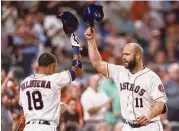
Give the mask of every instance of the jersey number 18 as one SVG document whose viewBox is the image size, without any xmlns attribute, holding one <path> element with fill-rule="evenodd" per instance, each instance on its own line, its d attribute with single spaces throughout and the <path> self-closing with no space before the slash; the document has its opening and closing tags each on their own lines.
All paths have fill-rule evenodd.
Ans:
<svg viewBox="0 0 179 131">
<path fill-rule="evenodd" d="M 33 105 L 36 111 L 37 110 L 41 110 L 44 106 L 42 99 L 42 96 L 40 91 L 33 91 L 31 94 L 30 91 L 27 91 L 26 94 L 28 98 L 28 108 L 29 110 L 33 110 L 32 103 L 33 100 Z M 32 97 L 32 102 L 31 100 Z"/>
</svg>

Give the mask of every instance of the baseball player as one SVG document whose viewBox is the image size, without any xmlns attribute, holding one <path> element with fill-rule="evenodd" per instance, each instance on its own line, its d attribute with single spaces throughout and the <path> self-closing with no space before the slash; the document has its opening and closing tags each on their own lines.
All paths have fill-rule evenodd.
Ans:
<svg viewBox="0 0 179 131">
<path fill-rule="evenodd" d="M 60 105 L 60 94 L 61 88 L 71 83 L 75 78 L 76 77 L 82 74 L 82 64 L 80 60 L 81 57 L 80 52 L 80 42 L 78 36 L 77 36 L 73 33 L 72 33 L 70 38 L 73 49 L 73 58 L 72 65 L 71 69 L 64 71 L 60 73 L 56 73 L 56 67 L 57 61 L 54 55 L 48 53 L 44 53 L 40 56 L 38 60 L 39 68 L 38 73 L 30 76 L 24 79 L 21 84 L 20 87 L 20 105 L 22 105 L 26 122 L 25 121 L 26 125 L 23 131 L 56 131 L 56 129 L 59 123 Z"/>
<path fill-rule="evenodd" d="M 103 76 L 112 78 L 115 82 L 118 88 L 118 93 L 120 98 L 121 108 L 122 115 L 126 122 L 125 123 L 122 131 L 164 131 L 161 124 L 159 115 L 166 112 L 167 108 L 166 109 L 166 104 L 167 98 L 165 92 L 164 87 L 160 79 L 157 74 L 152 71 L 148 68 L 144 66 L 142 61 L 143 57 L 143 50 L 141 46 L 136 43 L 129 43 L 124 46 L 123 51 L 123 56 L 124 66 L 111 64 L 103 61 L 97 49 L 95 38 L 95 30 L 91 28 L 88 28 L 85 33 L 87 39 L 88 45 L 88 50 L 90 59 L 94 68 L 96 68 L 98 72 L 102 74 Z"/>
</svg>

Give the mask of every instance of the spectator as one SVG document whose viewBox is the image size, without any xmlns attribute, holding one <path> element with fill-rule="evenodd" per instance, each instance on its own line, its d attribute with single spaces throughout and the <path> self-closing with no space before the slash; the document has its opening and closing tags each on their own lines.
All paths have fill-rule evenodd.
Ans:
<svg viewBox="0 0 179 131">
<path fill-rule="evenodd" d="M 145 12 L 149 12 L 151 9 L 150 5 L 149 5 L 148 1 L 136 1 L 132 3 L 131 12 L 133 21 L 134 20 L 141 20 Z"/>
<path fill-rule="evenodd" d="M 12 64 L 11 57 L 10 53 L 11 53 L 8 44 L 9 46 L 8 41 L 8 37 L 7 28 L 6 30 L 5 24 L 6 22 L 2 20 L 1 25 L 1 32 L 3 32 L 1 36 L 1 60 L 2 64 L 1 62 L 3 68 L 7 71 L 8 71 L 11 64 Z"/>
<path fill-rule="evenodd" d="M 104 20 L 108 20 L 112 17 L 115 17 L 116 14 L 113 12 L 118 12 L 120 10 L 119 5 L 120 7 L 120 3 L 116 1 L 115 2 L 107 1 L 96 1 L 96 3 L 102 5 L 103 6 L 104 16 Z"/>
<path fill-rule="evenodd" d="M 105 117 L 106 122 L 110 124 L 112 130 L 114 130 L 117 125 L 118 127 L 118 131 L 120 131 L 122 128 L 122 123 L 123 123 L 121 115 L 120 106 L 120 101 L 118 95 L 118 91 L 116 86 L 114 82 L 110 79 L 102 79 L 101 81 L 100 79 L 99 85 L 99 89 L 104 92 L 105 92 L 105 94 L 109 97 L 113 98 L 112 105 L 112 109 L 111 111 L 109 110 L 106 112 Z"/>
<path fill-rule="evenodd" d="M 172 40 L 168 40 L 166 44 L 166 48 L 169 62 L 175 62 L 179 60 L 179 47 L 178 43 L 176 43 Z"/>
<path fill-rule="evenodd" d="M 155 54 L 154 58 L 155 64 L 154 63 L 155 68 L 158 68 L 156 69 L 167 71 L 167 65 L 168 67 L 167 61 L 167 57 L 165 52 L 163 51 L 159 51 Z"/>
<path fill-rule="evenodd" d="M 65 103 L 69 103 L 67 102 L 72 98 L 74 98 L 76 103 L 76 110 L 78 114 L 79 118 L 80 127 L 82 127 L 84 123 L 83 118 L 83 111 L 82 106 L 80 100 L 81 94 L 81 90 L 80 83 L 76 82 L 78 81 L 74 81 L 67 87 L 66 96 L 61 100 Z"/>
<path fill-rule="evenodd" d="M 123 34 L 127 34 L 125 33 L 132 34 L 134 33 L 133 21 L 130 19 L 130 16 L 129 11 L 125 10 L 126 9 L 121 9 L 118 14 L 119 14 L 118 17 L 115 22 L 119 29 L 120 29 L 120 33 Z"/>
<path fill-rule="evenodd" d="M 147 46 L 149 41 L 152 39 L 152 32 L 154 31 L 154 27 L 152 25 L 152 21 L 153 23 L 150 12 L 144 12 L 142 17 L 142 21 L 140 22 L 142 22 L 140 26 L 136 28 L 136 33 L 137 37 L 141 42 L 143 45 L 143 47 Z"/>
<path fill-rule="evenodd" d="M 124 37 L 119 35 L 120 31 L 119 33 L 119 29 L 116 25 L 112 25 L 111 23 L 111 27 L 109 31 L 109 37 L 108 35 L 105 39 L 106 44 L 108 44 L 112 46 L 113 47 L 112 51 L 113 49 L 113 55 L 117 57 L 121 56 L 121 50 L 126 43 L 126 41 Z"/>
<path fill-rule="evenodd" d="M 96 127 L 96 131 L 109 131 L 110 128 L 109 127 L 107 123 L 99 123 L 101 124 L 97 124 Z"/>
<path fill-rule="evenodd" d="M 64 47 L 65 49 L 65 44 L 69 43 L 68 38 L 64 33 L 62 29 L 63 26 L 61 21 L 56 18 L 56 16 L 52 15 L 47 15 L 44 19 L 44 28 L 47 32 L 47 36 L 50 41 L 51 44 L 54 49 L 54 53 L 57 58 L 57 62 L 62 64 L 64 60 L 63 49 Z"/>
<path fill-rule="evenodd" d="M 116 61 L 115 56 L 113 52 L 110 51 L 113 50 L 113 46 L 109 44 L 107 44 L 104 48 L 102 52 L 101 53 L 102 59 L 108 61 L 113 62 L 111 63 L 116 63 Z"/>
<path fill-rule="evenodd" d="M 19 55 L 20 53 L 21 59 L 20 58 L 19 62 L 22 62 L 22 67 L 23 67 L 25 72 L 25 76 L 29 75 L 31 72 L 31 65 L 32 63 L 35 59 L 37 55 L 39 45 L 42 41 L 42 44 L 45 40 L 44 36 L 39 34 L 36 32 L 35 32 L 30 28 L 24 25 L 22 25 L 17 29 L 16 34 L 13 39 L 14 45 L 16 47 L 19 49 L 18 52 Z"/>
<path fill-rule="evenodd" d="M 6 77 L 6 73 L 4 69 L 1 69 L 1 86 L 4 81 Z"/>
<path fill-rule="evenodd" d="M 68 109 L 67 111 L 63 113 L 63 121 L 61 125 L 61 130 L 64 131 L 78 131 L 79 129 L 80 118 L 78 113 L 77 112 L 77 106 L 76 99 L 74 98 L 70 98 L 67 103 Z"/>
<path fill-rule="evenodd" d="M 11 115 L 9 114 L 6 108 L 2 102 L 1 105 L 1 131 L 12 131 L 12 123 L 13 123 Z"/>
<path fill-rule="evenodd" d="M 157 52 L 160 48 L 161 46 L 162 48 L 161 44 L 161 40 L 160 37 L 161 39 L 160 31 L 156 30 L 157 31 L 153 31 L 152 40 L 150 41 L 148 46 L 146 46 L 148 47 L 144 49 L 145 51 L 144 52 L 144 56 L 146 59 L 145 58 L 145 63 L 149 62 L 150 60 L 150 62 L 154 61 L 154 57 Z"/>
<path fill-rule="evenodd" d="M 36 28 L 35 27 L 35 19 L 34 21 L 35 16 L 32 14 L 27 14 L 24 21 L 26 26 L 33 32 L 35 36 L 39 38 L 38 50 L 37 57 L 44 52 L 44 44 L 46 44 L 47 40 L 46 36 L 43 31 Z M 40 20 L 43 19 L 42 17 Z"/>
<path fill-rule="evenodd" d="M 168 99 L 168 117 L 169 121 L 179 121 L 179 116 L 177 112 L 179 111 L 179 94 L 178 96 L 179 92 L 179 64 L 175 63 L 176 64 L 171 64 L 169 68 L 170 79 L 164 83 L 166 91 L 166 92 Z"/>
<path fill-rule="evenodd" d="M 102 51 L 103 51 L 103 50 L 106 45 L 106 41 L 105 43 L 106 36 L 107 38 L 110 34 L 109 35 L 110 29 L 112 26 L 110 22 L 108 21 L 110 20 L 105 20 L 102 22 L 101 23 L 99 27 L 99 34 L 101 38 L 100 45 L 97 45 L 101 47 L 99 49 Z"/>
<path fill-rule="evenodd" d="M 172 39 L 174 42 L 175 44 L 179 39 L 178 37 L 179 33 L 179 26 L 176 22 L 176 14 L 172 13 L 174 12 L 169 12 L 166 16 L 166 24 L 165 33 L 167 34 L 165 34 L 167 38 L 168 39 Z"/>
<path fill-rule="evenodd" d="M 13 34 L 11 33 L 14 33 L 16 29 L 16 27 L 15 22 L 18 16 L 17 11 L 17 9 L 12 6 L 12 2 L 10 1 L 3 1 L 2 10 L 2 20 L 5 21 L 5 25 L 6 31 L 8 35 L 9 36 Z"/>
<path fill-rule="evenodd" d="M 20 117 L 18 116 L 22 114 L 20 112 L 19 114 L 16 112 L 21 111 L 21 108 L 20 108 L 17 110 L 16 111 L 18 104 L 18 93 L 19 87 L 18 89 L 17 83 L 14 78 L 15 78 L 14 72 L 13 71 L 9 71 L 7 76 L 4 80 L 2 84 L 2 90 L 1 88 L 2 92 L 1 93 L 2 101 L 1 101 L 3 109 L 2 110 L 2 114 L 3 114 L 2 118 L 4 119 L 4 124 L 3 122 L 4 128 L 4 130 L 15 130 L 15 127 L 16 129 L 18 123 L 14 122 Z M 5 121 L 11 125 L 8 127 L 6 126 Z M 12 121 L 13 119 L 13 123 L 11 123 Z M 9 114 L 10 116 L 7 115 Z M 11 128 L 13 129 L 10 129 Z"/>
<path fill-rule="evenodd" d="M 95 129 L 96 125 L 102 122 L 104 122 L 104 116 L 107 110 L 108 109 L 110 108 L 110 104 L 112 100 L 113 99 L 108 98 L 106 94 L 105 93 L 98 90 L 98 83 L 100 79 L 100 76 L 97 74 L 93 74 L 95 75 L 90 76 L 89 81 L 89 86 L 86 91 L 82 94 L 81 101 L 84 111 L 85 129 L 85 131 L 95 131 Z"/>
</svg>

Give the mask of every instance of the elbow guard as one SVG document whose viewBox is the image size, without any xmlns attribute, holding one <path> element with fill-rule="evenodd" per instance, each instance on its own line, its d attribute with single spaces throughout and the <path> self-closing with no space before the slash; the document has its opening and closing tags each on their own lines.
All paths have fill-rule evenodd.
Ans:
<svg viewBox="0 0 179 131">
<path fill-rule="evenodd" d="M 70 69 L 68 70 L 71 76 L 72 81 L 75 80 L 76 76 L 75 72 L 72 70 Z"/>
</svg>

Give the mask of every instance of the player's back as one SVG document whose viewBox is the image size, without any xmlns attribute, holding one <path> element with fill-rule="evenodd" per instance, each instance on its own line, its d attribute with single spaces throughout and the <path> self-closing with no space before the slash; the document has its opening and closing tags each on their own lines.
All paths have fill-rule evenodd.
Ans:
<svg viewBox="0 0 179 131">
<path fill-rule="evenodd" d="M 60 87 L 62 87 L 70 83 L 70 79 L 68 74 L 67 72 L 69 71 L 65 71 L 61 73 L 56 73 L 52 75 L 38 74 L 33 75 L 28 77 L 21 83 L 20 90 L 20 103 L 22 106 L 24 111 L 24 115 L 26 119 L 26 123 L 32 120 L 37 119 L 45 120 L 55 122 L 53 123 L 58 124 L 59 120 L 60 106 Z"/>
</svg>

